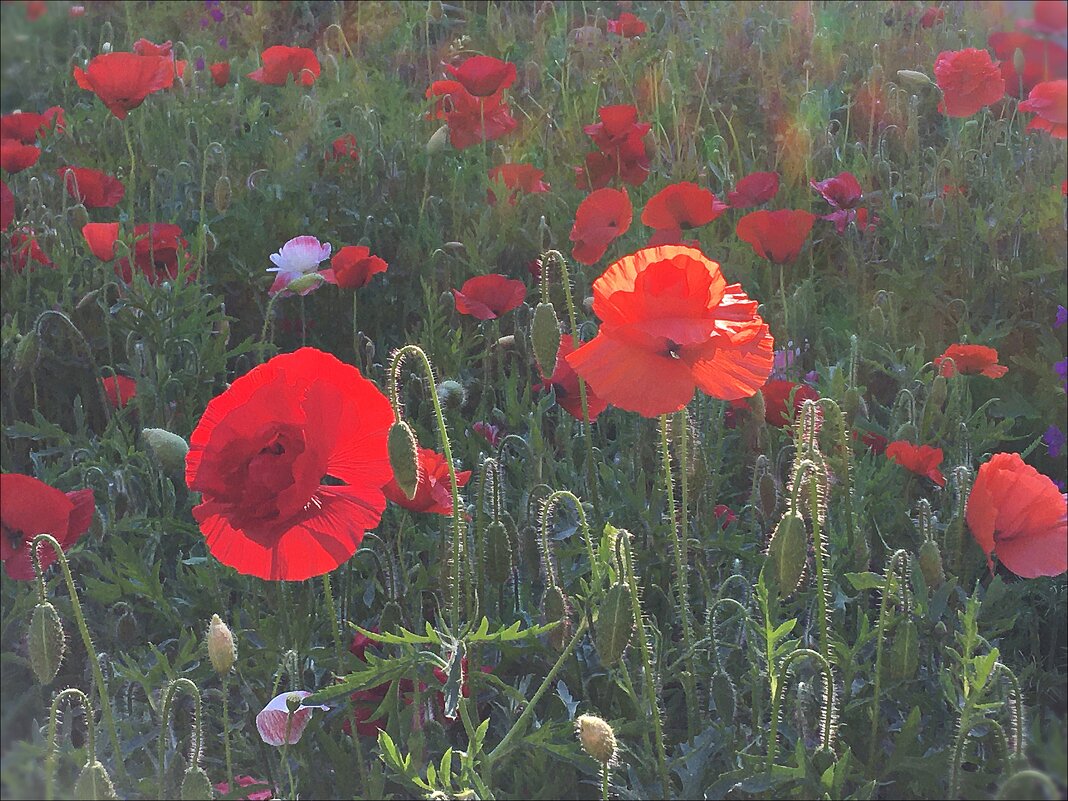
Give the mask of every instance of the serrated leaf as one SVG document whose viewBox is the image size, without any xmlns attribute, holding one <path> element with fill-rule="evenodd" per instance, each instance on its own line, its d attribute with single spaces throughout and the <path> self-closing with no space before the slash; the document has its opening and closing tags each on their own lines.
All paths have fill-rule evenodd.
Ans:
<svg viewBox="0 0 1068 801">
<path fill-rule="evenodd" d="M 420 664 L 427 663 L 437 664 L 434 655 L 424 651 L 403 657 L 384 659 L 379 658 L 370 653 L 365 653 L 366 663 L 362 669 L 348 674 L 337 683 L 321 689 L 305 699 L 304 706 L 326 703 L 335 698 L 412 675 Z"/>
<path fill-rule="evenodd" d="M 399 633 L 379 632 L 368 630 L 354 624 L 349 624 L 359 632 L 372 641 L 387 644 L 436 645 L 441 643 L 437 633 L 428 625 L 428 635 L 426 636 L 416 634 L 400 626 Z"/>
</svg>

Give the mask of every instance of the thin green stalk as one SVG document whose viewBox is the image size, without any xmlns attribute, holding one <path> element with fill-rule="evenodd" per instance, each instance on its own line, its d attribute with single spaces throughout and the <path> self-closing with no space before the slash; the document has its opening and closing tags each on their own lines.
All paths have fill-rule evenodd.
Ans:
<svg viewBox="0 0 1068 801">
<path fill-rule="evenodd" d="M 885 635 L 888 601 L 890 593 L 890 582 L 895 573 L 899 561 L 904 560 L 904 567 L 907 568 L 909 556 L 905 550 L 900 549 L 892 555 L 887 568 L 880 605 L 876 636 L 876 659 L 873 691 L 874 692 L 868 763 L 870 767 L 874 762 L 880 722 L 879 706 L 881 691 L 883 664 L 883 646 Z"/>
<path fill-rule="evenodd" d="M 171 682 L 166 691 L 161 712 L 161 725 L 160 732 L 157 742 L 157 791 L 162 798 L 165 794 L 164 786 L 165 768 L 165 749 L 167 729 L 170 721 L 174 698 L 180 688 L 187 690 L 194 700 L 194 724 L 191 751 L 190 767 L 195 766 L 199 761 L 202 745 L 202 699 L 198 688 L 190 679 L 182 677 Z"/>
<path fill-rule="evenodd" d="M 609 797 L 609 770 L 608 763 L 602 763 L 602 780 L 601 784 L 602 794 L 602 801 L 608 801 Z"/>
<path fill-rule="evenodd" d="M 136 159 L 129 130 L 129 123 L 123 120 L 122 128 L 130 161 L 130 167 L 129 180 L 126 189 L 126 194 L 130 201 L 130 220 L 132 221 L 136 218 L 135 211 L 135 206 L 137 194 L 136 177 Z"/>
<path fill-rule="evenodd" d="M 85 710 L 85 716 L 87 727 L 87 764 L 91 764 L 96 760 L 94 718 L 91 702 L 84 692 L 77 688 L 67 688 L 57 694 L 52 703 L 50 709 L 47 740 L 48 752 L 45 763 L 45 785 L 44 796 L 47 801 L 52 801 L 55 796 L 55 776 L 58 758 L 58 750 L 56 745 L 59 707 L 64 699 L 68 697 L 77 697 L 81 702 Z"/>
<path fill-rule="evenodd" d="M 223 738 L 226 769 L 226 779 L 228 783 L 232 783 L 235 779 L 233 768 L 230 739 L 229 708 L 228 695 L 229 697 L 228 677 L 228 673 L 222 676 L 222 705 L 223 727 Z"/>
<path fill-rule="evenodd" d="M 559 490 L 552 493 L 545 501 L 542 511 L 541 528 L 543 540 L 543 548 L 546 553 L 546 560 L 549 558 L 547 534 L 551 516 L 558 502 L 565 499 L 570 500 L 575 508 L 579 519 L 579 529 L 582 533 L 588 556 L 592 575 L 592 586 L 596 588 L 600 587 L 600 564 L 596 557 L 596 552 L 589 526 L 586 519 L 585 512 L 579 499 L 572 492 L 565 490 Z"/>
<path fill-rule="evenodd" d="M 117 776 L 121 784 L 126 784 L 129 779 L 124 764 L 116 727 L 106 685 L 96 651 L 93 645 L 81 607 L 78 595 L 65 554 L 57 540 L 49 534 L 38 534 L 33 539 L 30 546 L 33 565 L 38 581 L 44 583 L 43 574 L 38 554 L 39 544 L 46 543 L 53 548 L 64 576 L 70 597 L 74 616 L 86 650 L 101 703 L 101 710 L 113 749 Z"/>
<path fill-rule="evenodd" d="M 788 317 L 787 302 L 785 290 L 785 265 L 780 265 L 779 274 L 780 281 L 779 282 L 780 295 L 783 313 L 783 339 L 788 341 L 788 336 L 790 329 Z"/>
<path fill-rule="evenodd" d="M 323 575 L 323 584 L 324 592 L 335 648 L 335 658 L 339 667 L 342 656 L 342 644 L 336 608 L 331 584 L 330 573 L 328 572 Z"/>
<path fill-rule="evenodd" d="M 824 556 L 823 527 L 821 523 L 821 506 L 820 491 L 814 475 L 810 481 L 810 509 L 812 528 L 814 558 L 816 570 L 817 597 L 820 640 L 820 654 L 829 664 L 830 660 L 830 640 L 828 622 L 827 595 L 827 582 L 825 572 Z"/>
</svg>

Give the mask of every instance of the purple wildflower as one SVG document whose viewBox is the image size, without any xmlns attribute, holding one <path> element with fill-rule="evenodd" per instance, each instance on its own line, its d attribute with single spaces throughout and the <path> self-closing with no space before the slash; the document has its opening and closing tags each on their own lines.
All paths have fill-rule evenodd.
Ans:
<svg viewBox="0 0 1068 801">
<path fill-rule="evenodd" d="M 1068 324 L 1068 309 L 1063 305 L 1059 305 L 1057 310 L 1054 324 L 1054 328 L 1058 328 Z"/>
<path fill-rule="evenodd" d="M 1042 438 L 1047 448 L 1049 455 L 1053 458 L 1059 458 L 1068 439 L 1063 431 L 1057 425 L 1051 425 L 1044 434 Z"/>
<path fill-rule="evenodd" d="M 1054 370 L 1061 378 L 1066 390 L 1068 390 L 1068 358 L 1060 360 L 1053 365 Z"/>
</svg>

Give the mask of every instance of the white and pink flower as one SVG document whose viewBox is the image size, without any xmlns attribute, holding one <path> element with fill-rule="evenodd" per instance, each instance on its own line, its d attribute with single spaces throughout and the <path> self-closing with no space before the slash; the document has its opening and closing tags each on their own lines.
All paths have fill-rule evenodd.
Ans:
<svg viewBox="0 0 1068 801">
<path fill-rule="evenodd" d="M 322 243 L 314 236 L 299 236 L 287 241 L 277 253 L 271 254 L 270 259 L 275 266 L 266 271 L 278 273 L 268 293 L 272 295 L 289 292 L 288 288 L 295 281 L 313 273 L 317 273 L 319 264 L 330 258 L 332 250 L 330 243 Z M 302 295 L 309 294 L 324 282 L 334 283 L 332 269 L 321 272 L 322 282 L 307 281 L 293 290 Z"/>
</svg>

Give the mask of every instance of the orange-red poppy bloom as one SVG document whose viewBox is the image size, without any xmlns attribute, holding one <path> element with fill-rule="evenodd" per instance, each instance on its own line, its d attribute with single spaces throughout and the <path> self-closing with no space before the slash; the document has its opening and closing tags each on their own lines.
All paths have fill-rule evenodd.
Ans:
<svg viewBox="0 0 1068 801">
<path fill-rule="evenodd" d="M 382 489 L 387 499 L 411 511 L 423 513 L 434 513 L 444 515 L 451 515 L 453 511 L 451 488 L 448 466 L 443 455 L 429 448 L 418 448 L 419 467 L 417 488 L 415 496 L 409 499 L 393 477 Z M 467 485 L 472 471 L 457 471 L 457 486 L 461 487 Z"/>
<path fill-rule="evenodd" d="M 314 52 L 307 48 L 277 45 L 267 48 L 262 54 L 262 66 L 246 76 L 252 80 L 267 85 L 285 86 L 291 75 L 295 82 L 303 86 L 312 86 L 320 74 L 321 66 Z"/>
<path fill-rule="evenodd" d="M 32 580 L 34 576 L 29 545 L 35 536 L 41 533 L 51 534 L 65 551 L 81 537 L 91 525 L 95 508 L 93 492 L 87 489 L 64 493 L 30 476 L 13 473 L 2 473 L 0 477 L 0 555 L 6 574 L 12 579 L 26 581 Z M 52 546 L 45 545 L 37 548 L 42 570 L 57 560 Z"/>
<path fill-rule="evenodd" d="M 453 289 L 456 308 L 461 314 L 469 315 L 481 320 L 495 319 L 519 306 L 524 300 L 526 293 L 526 285 L 521 281 L 507 278 L 499 273 L 473 277 L 465 282 L 460 290 Z"/>
<path fill-rule="evenodd" d="M 39 159 L 41 152 L 40 148 L 34 145 L 24 144 L 16 139 L 0 138 L 0 168 L 13 175 L 35 164 Z"/>
<path fill-rule="evenodd" d="M 728 192 L 727 199 L 728 203 L 732 208 L 739 209 L 752 207 L 760 205 L 773 198 L 779 190 L 779 175 L 774 172 L 761 172 L 751 174 L 738 181 L 734 190 Z"/>
<path fill-rule="evenodd" d="M 0 181 L 0 230 L 5 230 L 10 226 L 14 219 L 16 202 L 13 194 L 5 182 Z"/>
<path fill-rule="evenodd" d="M 628 38 L 639 36 L 646 32 L 647 26 L 642 20 L 632 13 L 628 12 L 620 13 L 619 18 L 607 20 L 607 32 Z"/>
<path fill-rule="evenodd" d="M 783 210 L 773 211 L 759 210 L 745 215 L 737 222 L 736 233 L 739 238 L 749 243 L 758 256 L 780 264 L 790 261 L 797 257 L 813 226 L 816 216 L 806 211 L 798 210 Z"/>
<path fill-rule="evenodd" d="M 510 190 L 507 197 L 508 202 L 511 206 L 517 204 L 519 193 L 546 193 L 550 191 L 550 187 L 542 179 L 545 173 L 532 165 L 520 163 L 506 163 L 490 169 L 487 174 L 491 182 L 502 183 L 506 189 Z M 495 205 L 498 198 L 491 187 L 487 191 L 487 204 Z"/>
<path fill-rule="evenodd" d="M 511 114 L 508 105 L 502 101 L 500 92 L 483 98 L 471 94 L 460 81 L 441 80 L 433 82 L 426 92 L 427 99 L 434 99 L 434 107 L 428 117 L 445 121 L 449 130 L 450 142 L 455 149 L 460 150 L 483 142 L 496 140 L 515 130 L 518 124 Z"/>
<path fill-rule="evenodd" d="M 1060 139 L 1068 138 L 1068 78 L 1040 83 L 1030 91 L 1027 101 L 1019 103 L 1019 110 L 1037 114 L 1029 123 L 1027 131 L 1037 130 L 1049 132 L 1052 137 Z"/>
<path fill-rule="evenodd" d="M 64 127 L 64 110 L 58 106 L 54 106 L 39 114 L 30 112 L 16 112 L 0 117 L 0 137 L 7 139 L 15 139 L 25 144 L 34 144 L 40 136 L 44 135 L 50 130 L 62 131 Z"/>
<path fill-rule="evenodd" d="M 476 97 L 490 97 L 511 86 L 517 78 L 516 64 L 492 57 L 477 55 L 466 59 L 459 67 L 445 65 L 446 71 L 472 95 Z"/>
<path fill-rule="evenodd" d="M 327 161 L 359 161 L 360 157 L 360 151 L 358 146 L 358 142 L 354 134 L 350 133 L 336 138 L 331 144 L 331 148 L 326 154 Z"/>
<path fill-rule="evenodd" d="M 729 208 L 710 191 L 690 182 L 679 182 L 668 186 L 650 198 L 642 212 L 641 221 L 644 225 L 659 230 L 679 231 L 702 226 L 714 220 Z"/>
<path fill-rule="evenodd" d="M 605 186 L 616 177 L 625 183 L 637 186 L 642 184 L 647 179 L 650 169 L 650 159 L 644 138 L 651 128 L 651 124 L 637 122 L 637 108 L 631 105 L 605 106 L 599 109 L 600 122 L 583 127 L 584 132 L 591 137 L 599 152 L 587 154 L 584 168 L 576 168 L 576 185 L 581 189 L 597 189 Z"/>
<path fill-rule="evenodd" d="M 967 503 L 966 520 L 973 536 L 987 556 L 988 565 L 993 572 L 992 554 L 1013 573 L 1025 578 L 1058 575 L 1068 570 L 1068 521 L 1065 495 L 1060 492 L 1052 480 L 1025 463 L 1018 453 L 997 453 L 986 463 L 980 466 Z"/>
<path fill-rule="evenodd" d="M 135 380 L 126 376 L 116 375 L 103 378 L 101 380 L 105 394 L 110 405 L 114 408 L 123 408 L 136 396 L 137 392 Z"/>
<path fill-rule="evenodd" d="M 178 224 L 137 224 L 134 229 L 135 240 L 133 266 L 128 258 L 121 259 L 116 265 L 115 272 L 127 283 L 132 282 L 134 269 L 142 273 L 152 285 L 177 278 L 181 269 L 189 263 L 188 244 Z"/>
<path fill-rule="evenodd" d="M 939 367 L 941 376 L 951 377 L 959 373 L 969 375 L 981 375 L 994 379 L 999 378 L 1007 373 L 1009 367 L 998 364 L 998 354 L 996 349 L 984 346 L 963 344 L 958 343 L 948 347 L 942 355 L 934 359 L 935 366 Z"/>
<path fill-rule="evenodd" d="M 818 392 L 809 385 L 782 379 L 773 379 L 766 382 L 761 389 L 764 400 L 766 422 L 770 425 L 781 428 L 792 424 L 806 400 L 819 400 L 820 396 Z"/>
<path fill-rule="evenodd" d="M 213 81 L 217 87 L 223 87 L 229 82 L 231 71 L 231 66 L 229 62 L 217 62 L 211 64 L 209 68 Z"/>
<path fill-rule="evenodd" d="M 111 261 L 115 255 L 115 249 L 119 234 L 119 223 L 114 223 L 89 223 L 82 227 L 83 236 L 90 250 L 94 256 L 102 261 Z"/>
<path fill-rule="evenodd" d="M 313 348 L 303 348 L 292 353 L 279 355 L 235 380 L 225 392 L 211 400 L 191 436 L 186 462 L 186 481 L 191 490 L 202 493 L 201 503 L 192 510 L 213 556 L 240 572 L 270 580 L 302 580 L 331 571 L 356 552 L 366 531 L 377 526 L 386 503 L 382 490 L 391 475 L 387 452 L 387 432 L 394 418 L 389 401 L 359 370 Z M 324 485 L 326 475 L 334 480 Z"/>
<path fill-rule="evenodd" d="M 968 117 L 975 114 L 984 107 L 996 102 L 1005 96 L 1005 80 L 999 68 L 998 62 L 993 61 L 986 50 L 970 48 L 957 51 L 942 51 L 937 57 L 934 68 L 936 81 L 943 94 L 943 100 L 939 103 L 938 110 L 950 117 Z"/>
<path fill-rule="evenodd" d="M 97 208 L 114 207 L 123 199 L 125 190 L 121 181 L 102 172 L 90 168 L 72 167 L 65 167 L 56 171 L 63 181 L 64 187 L 70 196 L 89 208 Z"/>
<path fill-rule="evenodd" d="M 132 53 L 116 52 L 96 56 L 88 63 L 87 70 L 75 66 L 73 74 L 79 87 L 94 92 L 98 97 L 118 119 L 125 119 L 129 111 L 141 105 L 148 95 L 172 87 L 175 74 L 174 62 L 170 57 L 158 56 L 143 56 Z"/>
<path fill-rule="evenodd" d="M 333 275 L 333 283 L 344 289 L 359 289 L 366 285 L 374 275 L 385 272 L 389 266 L 382 258 L 370 254 L 369 248 L 362 246 L 344 246 L 331 258 L 331 271 Z"/>
<path fill-rule="evenodd" d="M 16 274 L 23 272 L 32 262 L 53 268 L 53 263 L 41 248 L 32 230 L 28 228 L 22 228 L 12 233 L 10 241 L 10 251 L 12 268 Z"/>
<path fill-rule="evenodd" d="M 617 190 L 606 188 L 594 191 L 583 200 L 576 211 L 576 219 L 569 237 L 574 244 L 572 254 L 575 259 L 584 264 L 593 264 L 602 258 L 609 244 L 628 230 L 632 219 L 632 206 L 626 190 Z"/>
<path fill-rule="evenodd" d="M 580 422 L 584 420 L 578 375 L 567 361 L 567 356 L 575 350 L 571 334 L 561 334 L 559 343 L 557 357 L 552 375 L 548 378 L 541 371 L 541 366 L 537 365 L 542 381 L 533 388 L 543 391 L 554 390 L 557 404 Z M 590 386 L 586 386 L 586 395 L 589 417 L 591 424 L 607 408 L 608 403 L 597 395 Z"/>
<path fill-rule="evenodd" d="M 696 387 L 716 398 L 731 400 L 752 396 L 767 380 L 773 365 L 773 339 L 753 302 L 737 283 L 728 285 L 717 263 L 707 258 L 699 249 L 683 246 L 663 246 L 642 249 L 613 263 L 593 284 L 593 309 L 603 323 L 596 337 L 565 357 L 570 366 L 582 377 L 598 396 L 614 406 L 651 417 L 680 410 L 692 399 Z"/>
<path fill-rule="evenodd" d="M 945 487 L 946 480 L 939 468 L 943 460 L 943 453 L 942 449 L 925 445 L 917 446 L 905 440 L 897 440 L 889 443 L 885 451 L 886 456 L 913 473 L 928 478 L 940 487 Z"/>
</svg>

